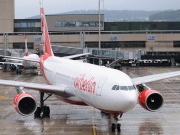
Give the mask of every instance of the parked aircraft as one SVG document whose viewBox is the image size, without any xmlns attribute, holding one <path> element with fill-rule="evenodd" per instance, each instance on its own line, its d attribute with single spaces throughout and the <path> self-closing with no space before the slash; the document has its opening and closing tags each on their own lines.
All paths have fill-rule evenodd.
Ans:
<svg viewBox="0 0 180 135">
<path fill-rule="evenodd" d="M 126 74 L 118 70 L 107 68 L 103 66 L 99 66 L 87 63 L 80 62 L 64 57 L 55 57 L 52 51 L 51 46 L 49 35 L 44 12 L 44 8 L 41 8 L 41 18 L 44 42 L 43 43 L 45 50 L 44 54 L 40 58 L 40 60 L 33 60 L 33 62 L 39 62 L 41 71 L 44 78 L 48 85 L 42 84 L 23 82 L 7 80 L 0 80 L 0 85 L 13 86 L 17 88 L 17 94 L 14 99 L 14 103 L 15 109 L 18 113 L 24 116 L 34 114 L 34 118 L 45 117 L 50 115 L 50 108 L 44 105 L 44 101 L 48 98 L 44 99 L 44 94 L 48 92 L 48 97 L 53 94 L 57 99 L 71 104 L 80 105 L 88 105 L 98 109 L 104 112 L 110 113 L 114 120 L 112 124 L 112 131 L 115 132 L 116 128 L 119 133 L 120 131 L 120 123 L 118 123 L 119 119 L 125 113 L 129 111 L 135 107 L 138 102 L 145 109 L 153 112 L 159 110 L 163 104 L 163 98 L 161 94 L 157 91 L 152 89 L 145 85 L 145 83 L 176 76 L 180 76 L 180 71 L 167 73 L 158 74 L 135 78 L 131 78 Z M 40 92 L 40 106 L 38 106 L 35 98 L 31 95 L 22 90 L 26 88 L 38 91 Z M 25 59 L 31 61 L 33 59 Z"/>
<path fill-rule="evenodd" d="M 16 57 L 6 56 L 6 58 L 4 58 L 8 61 L 4 62 L 0 62 L 0 63 L 4 64 L 3 65 L 5 69 L 8 64 L 9 66 L 9 67 L 12 71 L 16 71 L 16 74 L 21 74 L 22 70 L 23 69 L 28 70 L 32 70 L 33 73 L 35 73 L 35 70 L 39 67 L 39 63 L 30 61 L 26 61 L 26 59 L 33 59 L 38 60 L 40 59 L 38 55 L 36 54 L 30 54 L 28 53 L 27 40 L 26 35 L 24 35 L 25 39 L 25 53 L 22 61 L 21 59 L 20 59 Z"/>
</svg>

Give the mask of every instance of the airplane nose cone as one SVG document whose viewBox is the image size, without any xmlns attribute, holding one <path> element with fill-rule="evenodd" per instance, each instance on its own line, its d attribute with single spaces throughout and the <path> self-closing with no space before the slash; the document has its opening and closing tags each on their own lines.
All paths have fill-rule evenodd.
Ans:
<svg viewBox="0 0 180 135">
<path fill-rule="evenodd" d="M 125 94 L 124 97 L 125 97 L 124 100 L 125 98 L 124 103 L 124 110 L 123 108 L 124 112 L 125 112 L 130 110 L 134 108 L 137 103 L 137 100 L 138 98 L 136 93 L 132 93 L 130 94 Z"/>
</svg>

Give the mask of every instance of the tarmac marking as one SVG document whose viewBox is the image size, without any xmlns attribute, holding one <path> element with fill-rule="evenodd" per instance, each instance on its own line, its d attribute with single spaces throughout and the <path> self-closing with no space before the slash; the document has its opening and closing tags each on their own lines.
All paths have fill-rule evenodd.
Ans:
<svg viewBox="0 0 180 135">
<path fill-rule="evenodd" d="M 5 100 L 9 98 L 8 96 L 0 96 L 0 100 Z"/>
<path fill-rule="evenodd" d="M 93 135 L 97 135 L 96 130 L 96 129 L 94 121 L 94 108 L 92 106 L 91 109 L 93 114 L 92 117 L 92 131 Z"/>
</svg>

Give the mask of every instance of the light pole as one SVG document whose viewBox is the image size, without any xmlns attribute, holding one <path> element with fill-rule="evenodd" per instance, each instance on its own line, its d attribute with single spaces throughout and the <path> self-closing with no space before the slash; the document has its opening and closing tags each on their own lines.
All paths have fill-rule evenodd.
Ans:
<svg viewBox="0 0 180 135">
<path fill-rule="evenodd" d="M 99 13 L 99 34 L 98 38 L 99 42 L 99 50 L 101 47 L 101 43 L 100 38 L 101 40 L 101 36 L 100 33 L 101 35 L 100 30 L 100 0 L 99 1 L 99 11 L 98 9 Z"/>
<path fill-rule="evenodd" d="M 99 13 L 99 32 L 98 37 L 99 45 L 98 43 L 99 49 L 99 56 L 100 54 L 101 43 L 100 38 L 101 38 L 100 33 L 100 0 L 99 1 L 98 11 Z M 101 60 L 99 58 L 99 65 L 101 65 L 101 61 L 100 63 Z"/>
</svg>

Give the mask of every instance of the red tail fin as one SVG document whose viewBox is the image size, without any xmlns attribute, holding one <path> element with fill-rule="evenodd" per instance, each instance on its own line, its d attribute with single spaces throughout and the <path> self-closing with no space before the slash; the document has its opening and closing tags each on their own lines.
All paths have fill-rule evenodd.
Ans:
<svg viewBox="0 0 180 135">
<path fill-rule="evenodd" d="M 40 9 L 41 17 L 41 23 L 42 29 L 43 43 L 44 49 L 45 47 L 44 53 L 49 55 L 52 56 L 53 56 L 53 54 L 50 41 L 49 34 L 48 30 L 45 16 L 44 12 L 44 8 L 42 8 Z"/>
<path fill-rule="evenodd" d="M 28 56 L 28 52 L 27 41 L 26 34 L 24 34 L 25 42 L 25 56 Z"/>
</svg>

